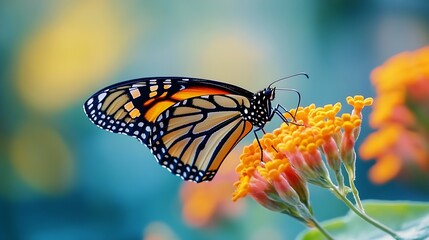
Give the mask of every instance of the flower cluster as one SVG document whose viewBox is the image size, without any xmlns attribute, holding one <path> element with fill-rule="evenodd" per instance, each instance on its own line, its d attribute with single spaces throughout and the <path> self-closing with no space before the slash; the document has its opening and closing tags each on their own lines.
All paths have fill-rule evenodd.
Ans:
<svg viewBox="0 0 429 240">
<path fill-rule="evenodd" d="M 418 178 L 423 177 L 428 178 L 429 166 L 429 113 L 429 46 L 413 52 L 404 52 L 394 56 L 373 71 L 371 75 L 371 79 L 376 91 L 376 95 L 373 110 L 370 116 L 370 125 L 378 130 L 369 136 L 363 143 L 360 149 L 360 156 L 364 159 L 377 159 L 376 163 L 370 171 L 370 179 L 375 183 L 382 184 L 400 175 Z"/>
<path fill-rule="evenodd" d="M 354 176 L 356 155 L 354 149 L 355 142 L 359 135 L 362 118 L 361 112 L 364 107 L 372 104 L 372 98 L 365 98 L 361 96 L 347 97 L 347 103 L 353 106 L 352 114 L 346 113 L 337 116 L 341 109 L 341 104 L 327 105 L 323 107 L 317 107 L 313 104 L 309 106 L 296 109 L 289 111 L 295 118 L 294 122 L 284 123 L 272 133 L 265 134 L 259 141 L 255 140 L 252 144 L 246 147 L 240 157 L 241 161 L 236 170 L 239 175 L 239 181 L 235 183 L 236 190 L 233 195 L 233 201 L 243 197 L 248 194 L 264 207 L 274 211 L 286 213 L 310 225 L 313 223 L 308 191 L 307 182 L 329 189 L 337 188 L 329 177 L 328 169 L 323 158 L 336 175 L 337 183 L 342 194 L 346 194 L 340 169 L 342 163 L 349 174 L 349 179 L 354 180 Z M 261 158 L 261 146 L 263 154 Z"/>
</svg>

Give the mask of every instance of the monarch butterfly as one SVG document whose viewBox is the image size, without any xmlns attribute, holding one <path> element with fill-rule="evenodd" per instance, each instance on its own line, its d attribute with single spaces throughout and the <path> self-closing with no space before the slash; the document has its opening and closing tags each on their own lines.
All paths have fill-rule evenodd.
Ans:
<svg viewBox="0 0 429 240">
<path fill-rule="evenodd" d="M 271 88 L 272 84 L 285 78 L 277 80 L 263 90 L 253 93 L 242 88 L 230 84 L 209 80 L 192 78 L 172 77 L 159 77 L 155 78 L 143 78 L 126 81 L 109 86 L 97 92 L 84 103 L 84 111 L 91 121 L 99 127 L 108 131 L 129 135 L 138 139 L 149 148 L 159 164 L 184 180 L 199 182 L 212 180 L 221 164 L 228 154 L 236 145 L 245 136 L 255 127 L 254 134 L 259 143 L 256 131 L 263 130 L 265 124 L 272 119 L 275 113 L 287 122 L 279 108 L 287 112 L 280 104 L 273 108 L 270 102 L 274 99 L 276 88 Z M 304 73 L 299 73 L 286 78 L 299 75 L 309 76 Z M 298 91 L 291 89 L 281 89 L 295 91 L 300 96 Z"/>
</svg>

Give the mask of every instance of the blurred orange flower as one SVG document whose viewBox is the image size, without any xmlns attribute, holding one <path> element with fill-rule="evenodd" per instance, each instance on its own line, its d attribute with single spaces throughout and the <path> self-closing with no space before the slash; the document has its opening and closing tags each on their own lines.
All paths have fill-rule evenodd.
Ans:
<svg viewBox="0 0 429 240">
<path fill-rule="evenodd" d="M 184 220 L 190 225 L 196 227 L 207 227 L 214 224 L 218 221 L 227 218 L 232 218 L 240 214 L 242 211 L 244 203 L 235 204 L 230 200 L 230 195 L 233 190 L 232 184 L 236 179 L 236 177 L 234 169 L 238 161 L 240 152 L 237 150 L 241 147 L 236 147 L 228 156 L 225 160 L 213 181 L 197 184 L 193 182 L 184 182 L 181 189 L 182 211 Z"/>
<path fill-rule="evenodd" d="M 360 149 L 360 154 L 363 159 L 376 159 L 377 161 L 370 171 L 370 178 L 374 183 L 381 184 L 385 183 L 400 175 L 417 179 L 422 177 L 428 179 L 429 167 L 429 55 L 429 45 L 414 52 L 403 52 L 394 56 L 378 67 L 371 74 L 371 79 L 377 94 L 375 99 L 373 111 L 370 117 L 370 125 L 378 130 L 369 136 L 363 143 Z"/>
</svg>

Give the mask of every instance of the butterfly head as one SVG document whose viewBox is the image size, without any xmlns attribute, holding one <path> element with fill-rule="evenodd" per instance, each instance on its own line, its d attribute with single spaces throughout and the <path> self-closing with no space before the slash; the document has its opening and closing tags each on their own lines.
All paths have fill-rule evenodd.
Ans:
<svg viewBox="0 0 429 240">
<path fill-rule="evenodd" d="M 293 75 L 282 78 L 275 81 L 268 85 L 268 87 L 254 94 L 250 104 L 250 108 L 245 108 L 242 114 L 243 118 L 251 122 L 255 126 L 260 128 L 264 126 L 271 118 L 273 114 L 272 102 L 275 97 L 276 90 L 283 90 L 297 92 L 299 100 L 298 101 L 297 107 L 299 106 L 301 97 L 300 98 L 300 94 L 297 90 L 286 88 L 279 88 L 273 87 L 274 84 L 286 79 L 297 76 L 304 76 L 308 78 L 308 75 L 305 73 L 298 73 Z"/>
<path fill-rule="evenodd" d="M 264 94 L 268 100 L 272 101 L 273 99 L 274 101 L 275 96 L 275 92 L 276 88 L 275 87 L 273 88 L 269 87 L 269 88 L 264 89 Z"/>
<path fill-rule="evenodd" d="M 262 107 L 266 110 L 264 112 L 266 116 L 265 117 L 267 121 L 268 121 L 270 114 L 271 116 L 272 108 L 272 101 L 273 101 L 275 97 L 275 93 L 276 89 L 275 87 L 269 87 L 267 88 L 266 88 L 262 91 L 263 95 L 261 102 L 262 102 L 261 107 Z"/>
</svg>

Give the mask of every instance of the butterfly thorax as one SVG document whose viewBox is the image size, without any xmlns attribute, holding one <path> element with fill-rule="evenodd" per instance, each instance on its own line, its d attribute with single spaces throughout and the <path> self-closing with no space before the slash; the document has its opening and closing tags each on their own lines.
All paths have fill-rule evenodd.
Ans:
<svg viewBox="0 0 429 240">
<path fill-rule="evenodd" d="M 256 92 L 250 100 L 250 105 L 247 107 L 243 107 L 242 111 L 242 116 L 244 120 L 251 122 L 254 126 L 258 127 L 262 127 L 270 120 L 271 112 L 271 102 L 274 98 L 274 89 L 266 88 L 266 89 Z"/>
</svg>

